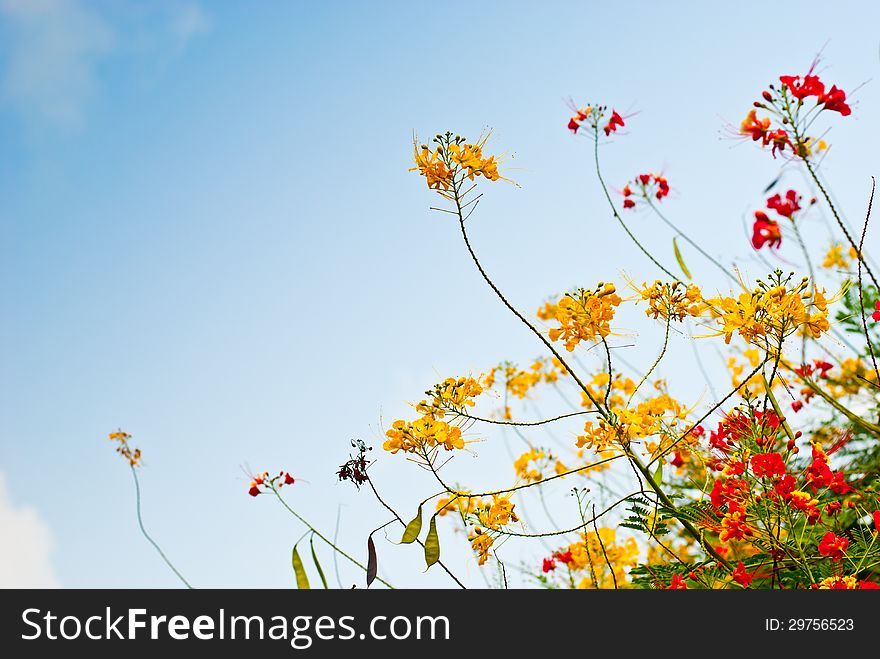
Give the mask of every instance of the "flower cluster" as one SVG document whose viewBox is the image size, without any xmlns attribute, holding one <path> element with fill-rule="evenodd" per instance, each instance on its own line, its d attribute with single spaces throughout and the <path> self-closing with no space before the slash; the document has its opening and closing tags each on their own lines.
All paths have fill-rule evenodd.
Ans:
<svg viewBox="0 0 880 659">
<path fill-rule="evenodd" d="M 655 319 L 662 318 L 663 320 L 672 319 L 682 322 L 687 316 L 698 317 L 703 313 L 705 307 L 700 290 L 695 284 L 686 285 L 680 282 L 667 283 L 657 280 L 649 287 L 645 282 L 638 291 L 641 301 L 648 301 L 647 315 Z"/>
<path fill-rule="evenodd" d="M 481 176 L 490 181 L 495 181 L 503 179 L 498 170 L 497 156 L 485 156 L 482 151 L 490 135 L 481 136 L 476 142 L 471 143 L 465 138 L 448 132 L 436 135 L 433 141 L 436 145 L 432 150 L 425 144 L 413 143 L 413 158 L 416 165 L 408 171 L 416 171 L 425 178 L 429 188 L 443 192 L 454 190 L 465 179 L 472 181 L 477 177 Z"/>
<path fill-rule="evenodd" d="M 658 174 L 640 174 L 634 179 L 626 184 L 621 192 L 624 198 L 623 207 L 626 209 L 631 209 L 635 207 L 639 199 L 650 203 L 652 198 L 656 198 L 658 201 L 668 196 L 670 191 L 669 183 L 665 176 Z"/>
<path fill-rule="evenodd" d="M 830 301 L 826 296 L 824 290 L 812 289 L 807 277 L 792 285 L 791 274 L 784 278 L 778 269 L 767 282 L 758 279 L 758 286 L 750 292 L 743 292 L 738 297 L 720 296 L 706 300 L 709 313 L 718 323 L 718 334 L 724 335 L 726 344 L 730 342 L 732 336 L 735 332 L 748 342 L 772 352 L 790 335 L 797 331 L 817 338 L 830 329 L 828 318 L 828 305 Z"/>
<path fill-rule="evenodd" d="M 753 227 L 752 245 L 757 251 L 767 245 L 771 248 L 779 248 L 782 240 L 782 234 L 778 221 L 770 218 L 764 210 L 759 210 L 755 212 L 755 219 Z M 785 218 L 793 222 L 798 211 L 802 210 L 801 202 L 802 198 L 795 190 L 789 189 L 784 196 L 779 193 L 775 194 L 767 199 L 766 204 L 767 209 L 775 211 L 780 217 Z M 816 198 L 811 198 L 810 205 L 816 203 Z"/>
<path fill-rule="evenodd" d="M 527 482 L 538 482 L 543 479 L 542 468 L 553 460 L 553 456 L 543 450 L 533 448 L 518 457 L 513 464 L 517 477 Z"/>
<path fill-rule="evenodd" d="M 248 494 L 253 497 L 260 495 L 267 489 L 274 492 L 286 485 L 291 485 L 295 483 L 295 478 L 285 471 L 281 471 L 276 475 L 270 477 L 269 472 L 263 472 L 253 477 L 249 485 Z"/>
<path fill-rule="evenodd" d="M 478 379 L 468 377 L 456 378 L 448 378 L 427 392 L 431 399 L 421 401 L 414 407 L 421 417 L 411 422 L 397 419 L 386 433 L 387 439 L 383 445 L 384 450 L 396 453 L 401 450 L 408 453 L 415 453 L 425 457 L 429 451 L 441 446 L 447 450 L 464 448 L 464 441 L 460 427 L 444 420 L 448 411 L 456 415 L 463 414 L 465 409 L 475 404 L 473 399 L 483 393 L 483 388 Z"/>
<path fill-rule="evenodd" d="M 560 327 L 550 329 L 548 335 L 551 341 L 563 340 L 566 350 L 573 351 L 578 343 L 607 337 L 611 333 L 610 322 L 614 316 L 615 308 L 623 302 L 616 292 L 615 286 L 610 283 L 600 283 L 593 291 L 582 289 L 565 295 L 556 303 L 555 320 L 560 323 Z"/>
<path fill-rule="evenodd" d="M 567 128 L 574 134 L 587 123 L 595 131 L 603 130 L 605 136 L 609 136 L 612 132 L 616 132 L 619 127 L 625 127 L 624 119 L 617 111 L 612 109 L 610 117 L 605 121 L 607 108 L 604 106 L 588 106 L 581 108 L 573 108 L 574 113 L 569 120 Z"/>
<path fill-rule="evenodd" d="M 129 444 L 129 440 L 131 439 L 131 435 L 121 430 L 109 433 L 108 439 L 118 443 L 116 450 L 133 468 L 142 464 L 142 457 L 141 450 L 137 448 L 132 449 Z"/>
<path fill-rule="evenodd" d="M 598 532 L 592 531 L 581 534 L 581 540 L 554 552 L 548 557 L 543 559 L 541 569 L 545 576 L 555 572 L 564 566 L 568 579 L 575 580 L 577 588 L 584 589 L 625 587 L 629 584 L 627 571 L 638 562 L 640 552 L 635 539 L 630 537 L 618 542 L 616 529 L 612 528 L 599 528 Z"/>
<path fill-rule="evenodd" d="M 488 553 L 493 544 L 498 532 L 506 525 L 520 521 L 514 511 L 515 506 L 506 495 L 495 495 L 490 502 L 481 502 L 474 507 L 472 514 L 476 523 L 468 536 L 473 550 L 477 553 L 479 566 L 485 564 L 488 559 Z"/>
<path fill-rule="evenodd" d="M 851 107 L 847 104 L 845 92 L 833 84 L 829 90 L 811 69 L 805 76 L 782 75 L 779 86 L 771 85 L 762 94 L 762 99 L 754 102 L 754 106 L 741 123 L 739 133 L 756 141 L 760 141 L 763 147 L 771 146 L 771 153 L 784 152 L 788 149 L 795 158 L 808 158 L 815 148 L 821 151 L 828 146 L 821 140 L 816 140 L 806 134 L 818 114 L 824 111 L 836 112 L 843 116 L 851 115 Z M 759 118 L 756 113 L 761 109 L 770 115 Z M 813 104 L 808 103 L 808 99 L 814 99 Z"/>
</svg>

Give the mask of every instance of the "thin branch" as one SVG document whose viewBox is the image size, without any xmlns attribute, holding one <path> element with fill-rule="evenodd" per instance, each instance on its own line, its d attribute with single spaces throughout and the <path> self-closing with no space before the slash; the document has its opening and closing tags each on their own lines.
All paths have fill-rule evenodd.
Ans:
<svg viewBox="0 0 880 659">
<path fill-rule="evenodd" d="M 141 496 L 139 482 L 135 466 L 130 465 L 135 485 L 136 495 L 136 508 L 138 525 L 142 534 L 155 549 L 166 564 L 189 590 L 194 588 L 191 585 L 182 575 L 167 557 L 158 544 L 153 539 L 146 530 L 143 522 L 141 508 Z"/>
<path fill-rule="evenodd" d="M 860 315 L 868 349 L 874 369 L 880 384 L 880 374 L 867 324 L 863 296 L 862 273 L 862 259 L 858 259 L 858 283 L 859 293 Z M 861 255 L 871 213 L 876 184 L 876 179 L 872 176 L 872 186 L 866 216 L 863 227 L 858 248 L 858 255 Z"/>
<path fill-rule="evenodd" d="M 377 499 L 395 518 L 400 524 L 406 527 L 407 523 L 380 497 L 371 478 L 367 475 L 367 481 Z M 438 560 L 437 563 L 455 582 L 461 589 L 466 589 L 466 587 L 448 568 L 442 561 Z M 424 544 L 421 540 L 417 538 L 417 542 L 424 548 Z"/>
</svg>

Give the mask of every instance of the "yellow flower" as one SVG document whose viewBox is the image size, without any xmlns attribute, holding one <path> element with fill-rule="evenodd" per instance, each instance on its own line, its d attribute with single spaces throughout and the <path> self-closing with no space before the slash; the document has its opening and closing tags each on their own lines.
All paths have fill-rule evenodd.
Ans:
<svg viewBox="0 0 880 659">
<path fill-rule="evenodd" d="M 822 152 L 828 149 L 828 143 L 823 139 L 818 140 L 814 145 L 814 138 L 808 137 L 802 144 L 805 151 L 805 155 L 809 156 L 814 152 Z"/>
<path fill-rule="evenodd" d="M 428 188 L 446 191 L 452 187 L 453 172 L 448 169 L 446 164 L 441 156 L 441 148 L 438 147 L 435 151 L 431 152 L 426 145 L 417 146 L 414 142 L 414 159 L 416 166 L 408 170 L 411 171 L 418 171 L 421 175 L 426 177 Z"/>
<path fill-rule="evenodd" d="M 809 280 L 805 277 L 795 285 L 790 284 L 791 276 L 783 280 L 781 271 L 776 270 L 769 283 L 759 280 L 758 285 L 752 292 L 743 292 L 737 298 L 721 296 L 707 300 L 710 312 L 718 324 L 717 333 L 725 336 L 725 342 L 729 343 L 735 332 L 745 340 L 770 352 L 775 352 L 782 341 L 797 331 L 818 338 L 830 329 L 828 318 L 828 303 L 840 299 L 846 289 L 843 289 L 831 299 L 826 298 L 824 289 L 810 290 Z"/>
<path fill-rule="evenodd" d="M 518 518 L 514 511 L 515 504 L 511 503 L 509 499 L 506 495 L 493 495 L 492 502 L 484 505 L 484 507 L 479 514 L 480 523 L 484 526 L 491 529 L 497 529 L 512 522 L 517 522 Z"/>
<path fill-rule="evenodd" d="M 569 544 L 567 550 L 572 557 L 567 567 L 574 572 L 585 571 L 588 575 L 578 584 L 578 588 L 613 588 L 616 581 L 618 587 L 626 586 L 628 582 L 627 569 L 636 565 L 639 557 L 638 546 L 633 538 L 628 538 L 622 543 L 617 542 L 615 528 L 599 528 L 597 532 L 582 533 L 580 542 Z"/>
<path fill-rule="evenodd" d="M 488 552 L 494 541 L 492 537 L 482 531 L 479 527 L 475 527 L 468 538 L 471 542 L 472 549 L 477 552 L 478 558 L 478 565 L 482 566 L 488 561 Z"/>
<path fill-rule="evenodd" d="M 536 449 L 533 449 L 523 454 L 514 461 L 514 468 L 518 477 L 528 482 L 537 482 L 543 479 L 540 469 L 536 468 L 529 469 L 529 464 L 533 462 L 537 463 L 545 458 L 545 452 Z"/>
<path fill-rule="evenodd" d="M 468 143 L 465 138 L 448 133 L 438 136 L 433 140 L 437 145 L 433 151 L 425 144 L 419 145 L 415 140 L 413 158 L 416 165 L 408 171 L 418 171 L 420 175 L 425 176 L 429 188 L 437 190 L 442 194 L 452 189 L 458 190 L 458 186 L 465 177 L 472 181 L 480 175 L 490 181 L 507 180 L 498 173 L 498 158 L 494 156 L 484 156 L 483 149 L 490 135 L 481 136 L 475 143 Z"/>
<path fill-rule="evenodd" d="M 436 512 L 438 516 L 444 516 L 450 512 L 457 511 L 463 520 L 470 514 L 483 506 L 483 502 L 477 497 L 472 497 L 465 494 L 458 494 L 458 496 L 441 497 L 437 502 L 436 507 Z"/>
<path fill-rule="evenodd" d="M 137 448 L 133 449 L 129 446 L 128 440 L 133 436 L 123 431 L 119 430 L 108 434 L 109 440 L 119 442 L 119 446 L 115 449 L 123 458 L 127 460 L 132 467 L 140 466 L 142 459 L 141 449 Z"/>
<path fill-rule="evenodd" d="M 830 576 L 819 582 L 816 586 L 820 589 L 841 589 L 854 590 L 859 589 L 859 582 L 856 576 Z"/>
<path fill-rule="evenodd" d="M 592 340 L 598 337 L 606 337 L 611 333 L 610 322 L 614 318 L 615 308 L 622 302 L 613 284 L 601 284 L 593 291 L 581 289 L 571 294 L 567 294 L 558 301 L 556 311 L 556 320 L 560 323 L 560 327 L 550 329 L 548 335 L 551 341 L 563 340 L 568 351 L 573 351 L 578 342 Z"/>
<path fill-rule="evenodd" d="M 557 306 L 554 302 L 546 301 L 538 310 L 536 314 L 539 319 L 547 321 L 553 320 L 556 318 L 557 310 Z"/>
<path fill-rule="evenodd" d="M 682 322 L 687 315 L 698 317 L 705 308 L 699 288 L 692 284 L 686 286 L 680 282 L 666 283 L 657 280 L 649 287 L 645 282 L 638 291 L 641 299 L 647 301 L 649 305 L 645 315 L 665 320 L 671 318 Z"/>
<path fill-rule="evenodd" d="M 837 268 L 845 270 L 850 268 L 850 262 L 848 256 L 855 259 L 855 251 L 850 247 L 849 253 L 845 255 L 843 245 L 836 243 L 831 245 L 821 265 L 824 268 Z"/>
<path fill-rule="evenodd" d="M 401 420 L 395 421 L 386 433 L 387 440 L 383 443 L 383 449 L 395 453 L 401 450 L 405 452 L 416 452 L 425 451 L 438 446 L 442 446 L 447 450 L 464 448 L 464 441 L 462 437 L 460 428 L 429 416 L 424 416 L 411 423 Z"/>
</svg>

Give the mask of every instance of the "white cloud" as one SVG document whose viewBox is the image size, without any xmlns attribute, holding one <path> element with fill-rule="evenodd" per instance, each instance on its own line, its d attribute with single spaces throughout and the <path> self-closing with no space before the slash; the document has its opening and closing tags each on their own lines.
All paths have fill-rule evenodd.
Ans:
<svg viewBox="0 0 880 659">
<path fill-rule="evenodd" d="M 11 42 L 7 45 L 8 57 L 2 80 L 2 96 L 28 118 L 46 119 L 63 125 L 76 126 L 81 122 L 85 104 L 94 93 L 97 86 L 95 67 L 97 62 L 114 48 L 115 36 L 113 30 L 101 17 L 74 0 L 0 0 L 0 13 L 12 32 Z"/>
<path fill-rule="evenodd" d="M 54 572 L 50 559 L 52 544 L 51 530 L 36 510 L 26 507 L 16 507 L 10 499 L 3 474 L 0 473 L 0 542 L 0 588 L 58 588 L 60 584 Z"/>
</svg>

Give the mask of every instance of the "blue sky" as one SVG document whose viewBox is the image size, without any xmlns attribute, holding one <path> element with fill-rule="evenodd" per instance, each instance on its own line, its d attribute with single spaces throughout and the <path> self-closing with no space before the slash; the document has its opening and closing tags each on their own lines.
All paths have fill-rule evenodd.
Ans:
<svg viewBox="0 0 880 659">
<path fill-rule="evenodd" d="M 147 525 L 195 586 L 290 586 L 289 547 L 302 530 L 269 500 L 248 498 L 242 467 L 289 470 L 304 481 L 289 492 L 292 505 L 330 534 L 341 511 L 340 543 L 362 556 L 365 534 L 387 519 L 370 495 L 334 481 L 355 436 L 380 447 L 382 429 L 439 377 L 482 370 L 508 357 L 525 363 L 541 352 L 482 285 L 463 251 L 455 226 L 427 210 L 434 200 L 408 168 L 413 133 L 493 131 L 492 147 L 512 154 L 504 170 L 523 187 L 493 184 L 472 223 L 472 239 L 486 266 L 519 307 L 532 310 L 549 294 L 626 273 L 638 279 L 657 276 L 612 222 L 591 174 L 588 143 L 566 133 L 567 100 L 606 102 L 633 115 L 624 134 L 602 149 L 607 180 L 618 187 L 640 171 L 664 169 L 673 186 L 669 213 L 714 254 L 762 269 L 750 254 L 742 224 L 780 165 L 748 144 L 726 138 L 724 126 L 739 121 L 762 89 L 779 74 L 804 72 L 825 43 L 822 77 L 856 93 L 853 117 L 832 122 L 827 174 L 846 213 L 860 216 L 876 164 L 880 9 L 800 2 L 796 17 L 785 4 L 613 3 L 360 3 L 106 2 L 1 0 L 0 10 L 0 390 L 1 517 L 31 529 L 18 540 L 3 537 L 0 552 L 34 582 L 76 587 L 175 586 L 175 580 L 136 532 L 130 476 L 105 437 L 119 426 L 133 434 L 147 457 L 142 474 Z M 426 479 L 398 456 L 381 456 L 373 476 L 404 515 Z M 382 544 L 382 569 L 402 585 L 446 585 L 435 569 L 422 575 L 417 551 Z M 671 235 L 648 216 L 633 215 L 632 226 L 670 262 Z M 450 533 L 448 556 L 472 584 L 482 583 L 470 554 Z M 685 255 L 710 288 L 723 283 L 693 255 Z M 690 374 L 689 345 L 682 340 L 675 368 Z M 818 220 L 806 230 L 812 241 L 828 241 L 824 222 Z M 649 364 L 653 347 L 630 358 Z M 360 577 L 343 568 L 345 586 Z M 480 474 L 472 460 L 461 473 Z"/>
</svg>

